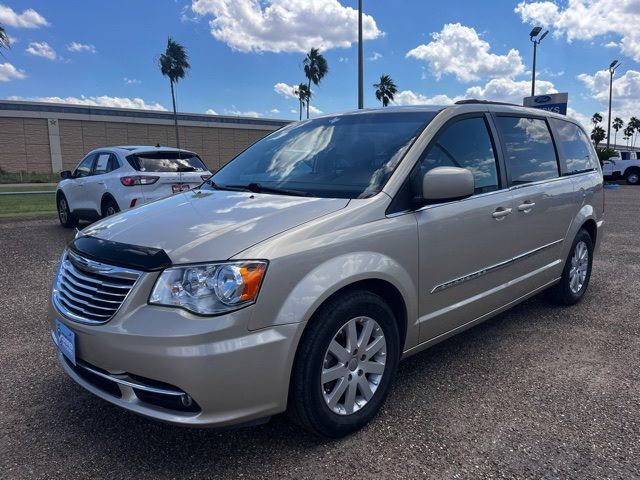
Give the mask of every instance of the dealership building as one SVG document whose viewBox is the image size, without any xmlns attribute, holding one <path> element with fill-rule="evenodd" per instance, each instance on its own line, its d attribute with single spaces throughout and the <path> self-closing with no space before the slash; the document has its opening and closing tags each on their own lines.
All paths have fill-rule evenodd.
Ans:
<svg viewBox="0 0 640 480">
<path fill-rule="evenodd" d="M 0 100 L 0 169 L 10 172 L 26 172 L 45 173 L 73 169 L 88 151 L 100 147 L 120 145 L 149 145 L 176 146 L 173 116 L 170 112 L 34 102 Z M 282 120 L 201 114 L 178 113 L 181 148 L 197 152 L 211 170 L 216 170 L 245 148 L 264 136 L 288 123 Z"/>
</svg>

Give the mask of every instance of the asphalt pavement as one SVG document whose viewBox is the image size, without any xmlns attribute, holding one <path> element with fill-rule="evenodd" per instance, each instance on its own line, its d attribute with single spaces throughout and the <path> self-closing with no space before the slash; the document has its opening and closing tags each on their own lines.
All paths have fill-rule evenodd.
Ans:
<svg viewBox="0 0 640 480">
<path fill-rule="evenodd" d="M 280 417 L 258 427 L 226 430 L 187 429 L 157 423 L 122 410 L 84 391 L 66 376 L 58 365 L 44 314 L 55 265 L 72 232 L 62 229 L 55 218 L 0 222 L 0 478 L 135 479 L 185 478 L 330 478 L 334 479 L 369 478 L 576 478 L 640 479 L 640 187 L 625 186 L 606 192 L 606 233 L 586 297 L 576 306 L 565 308 L 552 307 L 540 295 L 482 324 L 401 363 L 393 390 L 381 414 L 366 429 L 340 441 L 318 441 Z"/>
</svg>

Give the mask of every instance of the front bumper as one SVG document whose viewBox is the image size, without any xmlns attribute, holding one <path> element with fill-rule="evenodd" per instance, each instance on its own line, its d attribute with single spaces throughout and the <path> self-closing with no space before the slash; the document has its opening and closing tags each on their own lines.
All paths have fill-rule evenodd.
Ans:
<svg viewBox="0 0 640 480">
<path fill-rule="evenodd" d="M 216 317 L 198 317 L 179 309 L 152 306 L 136 303 L 134 295 L 111 321 L 101 325 L 85 325 L 67 319 L 50 304 L 49 322 L 54 330 L 56 318 L 75 332 L 78 366 L 74 367 L 58 352 L 60 363 L 67 374 L 76 382 L 99 397 L 133 412 L 162 421 L 189 426 L 225 426 L 250 422 L 282 412 L 286 409 L 290 372 L 299 338 L 304 327 L 302 323 L 281 325 L 254 331 L 246 329 L 254 307 Z M 85 367 L 93 371 L 93 375 L 86 374 Z M 167 402 L 153 401 L 165 397 Z M 144 388 L 150 386 L 152 396 Z M 131 308 L 132 303 L 140 306 Z"/>
</svg>

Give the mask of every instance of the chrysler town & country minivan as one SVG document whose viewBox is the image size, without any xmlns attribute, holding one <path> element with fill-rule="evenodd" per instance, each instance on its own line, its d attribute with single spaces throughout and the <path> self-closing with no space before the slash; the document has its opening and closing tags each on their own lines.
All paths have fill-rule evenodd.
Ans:
<svg viewBox="0 0 640 480">
<path fill-rule="evenodd" d="M 477 101 L 465 101 L 449 107 L 392 107 L 324 116 L 286 126 L 249 147 L 199 187 L 107 218 L 81 231 L 63 253 L 54 281 L 50 312 L 52 334 L 62 367 L 71 378 L 93 394 L 131 411 L 162 421 L 191 426 L 221 426 L 256 423 L 287 410 L 307 430 L 325 437 L 340 437 L 361 428 L 377 414 L 388 394 L 400 360 L 483 321 L 543 290 L 554 303 L 569 305 L 578 302 L 587 290 L 595 251 L 602 238 L 604 202 L 602 174 L 596 154 L 582 126 L 567 117 L 539 110 Z"/>
</svg>

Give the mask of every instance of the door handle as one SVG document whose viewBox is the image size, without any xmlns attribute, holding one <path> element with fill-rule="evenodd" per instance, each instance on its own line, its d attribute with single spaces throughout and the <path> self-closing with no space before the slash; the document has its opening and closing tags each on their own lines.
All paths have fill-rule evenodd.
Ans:
<svg viewBox="0 0 640 480">
<path fill-rule="evenodd" d="M 511 213 L 512 212 L 512 208 L 498 207 L 492 214 L 492 218 L 499 220 L 505 217 Z"/>
<path fill-rule="evenodd" d="M 99 181 L 98 184 L 103 185 L 105 185 L 105 182 L 103 181 Z"/>
<path fill-rule="evenodd" d="M 528 212 L 532 210 L 535 205 L 535 203 L 530 201 L 525 201 L 525 202 L 518 206 L 518 211 L 527 213 Z"/>
</svg>

